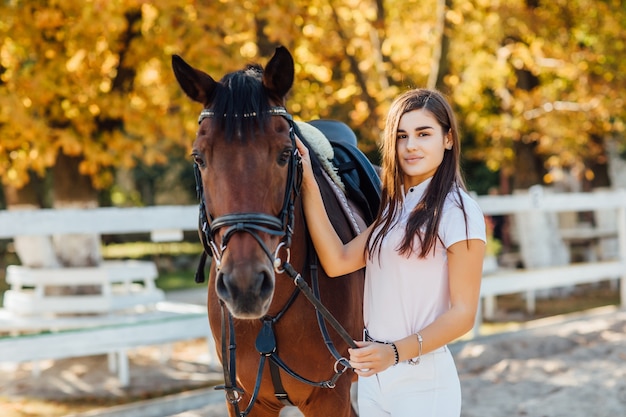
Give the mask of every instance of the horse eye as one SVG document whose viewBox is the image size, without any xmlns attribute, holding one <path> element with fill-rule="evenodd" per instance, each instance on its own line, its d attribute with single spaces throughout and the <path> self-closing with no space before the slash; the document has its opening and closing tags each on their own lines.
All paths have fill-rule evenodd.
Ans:
<svg viewBox="0 0 626 417">
<path fill-rule="evenodd" d="M 280 155 L 278 159 L 278 163 L 281 167 L 282 166 L 286 165 L 289 160 L 291 156 L 292 150 L 291 148 L 285 148 Z"/>
<path fill-rule="evenodd" d="M 192 156 L 194 163 L 198 165 L 200 167 L 204 167 L 205 165 L 205 163 L 201 156 L 197 154 L 192 154 Z"/>
</svg>

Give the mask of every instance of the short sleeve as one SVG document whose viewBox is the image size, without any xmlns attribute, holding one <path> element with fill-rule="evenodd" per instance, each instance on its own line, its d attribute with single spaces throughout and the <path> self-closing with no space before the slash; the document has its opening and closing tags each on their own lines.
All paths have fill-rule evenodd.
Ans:
<svg viewBox="0 0 626 417">
<path fill-rule="evenodd" d="M 460 241 L 472 239 L 478 239 L 486 242 L 486 227 L 484 215 L 478 203 L 466 193 L 461 191 L 460 195 L 463 200 L 463 204 L 467 218 L 467 229 L 463 211 L 459 202 L 459 194 L 452 192 L 449 195 L 444 205 L 444 210 L 439 229 L 439 235 L 445 246 L 447 248 Z"/>
</svg>

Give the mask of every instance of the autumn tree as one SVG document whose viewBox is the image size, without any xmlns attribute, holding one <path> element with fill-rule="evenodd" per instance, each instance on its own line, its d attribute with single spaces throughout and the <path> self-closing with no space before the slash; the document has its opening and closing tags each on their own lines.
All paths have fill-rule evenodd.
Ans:
<svg viewBox="0 0 626 417">
<path fill-rule="evenodd" d="M 524 188 L 537 183 L 552 183 L 558 180 L 556 176 L 563 169 L 578 173 L 582 181 L 594 181 L 598 185 L 607 185 L 605 144 L 607 139 L 616 135 L 623 137 L 625 112 L 624 93 L 626 86 L 626 63 L 622 58 L 626 51 L 626 34 L 623 29 L 626 21 L 626 12 L 621 1 L 515 1 L 496 3 L 458 0 L 449 15 L 456 22 L 452 44 L 453 68 L 447 80 L 452 87 L 454 100 L 460 110 L 465 126 L 477 140 L 473 156 L 485 160 L 492 170 L 502 170 L 511 180 L 512 188 Z"/>
<path fill-rule="evenodd" d="M 179 115 L 187 115 L 185 102 L 176 103 L 169 62 L 171 54 L 181 49 L 180 39 L 205 40 L 204 26 L 189 24 L 197 18 L 195 7 L 174 1 L 159 3 L 159 8 L 143 1 L 94 1 L 89 2 L 77 1 L 4 1 L 1 6 L 0 81 L 0 171 L 8 205 L 37 204 L 31 189 L 50 170 L 52 178 L 54 207 L 73 205 L 88 207 L 96 205 L 96 190 L 110 186 L 114 182 L 115 168 L 131 168 L 141 162 L 148 165 L 165 164 L 172 149 L 183 147 L 189 140 Z M 92 263 L 98 256 L 92 254 L 78 263 Z M 56 249 L 68 246 L 60 243 Z"/>
<path fill-rule="evenodd" d="M 2 121 L 1 174 L 5 185 L 20 188 L 27 184 L 32 174 L 43 176 L 46 169 L 54 168 L 55 200 L 93 199 L 93 190 L 112 184 L 115 166 L 132 167 L 140 160 L 148 164 L 165 163 L 168 149 L 182 140 L 176 117 L 170 117 L 170 98 L 162 78 L 167 72 L 167 52 L 158 41 L 157 11 L 147 3 L 114 1 L 60 2 L 14 2 L 3 5 L 2 82 Z"/>
<path fill-rule="evenodd" d="M 485 162 L 491 171 L 529 173 L 528 179 L 516 174 L 519 188 L 539 181 L 550 182 L 555 167 L 576 168 L 590 179 L 602 164 L 606 138 L 623 130 L 624 53 L 626 13 L 619 0 L 530 1 L 434 0 L 427 2 L 412 0 L 278 0 L 201 2 L 165 0 L 9 1 L 1 3 L 0 42 L 0 177 L 13 196 L 34 196 L 23 188 L 53 170 L 56 200 L 93 199 L 94 190 L 111 186 L 120 170 L 171 163 L 169 155 L 186 153 L 195 129 L 194 113 L 198 111 L 178 90 L 170 69 L 170 54 L 178 53 L 216 77 L 250 62 L 263 63 L 278 43 L 289 47 L 296 61 L 296 81 L 289 100 L 289 110 L 301 119 L 333 118 L 345 121 L 357 131 L 362 149 L 374 156 L 389 103 L 402 89 L 433 85 L 449 94 L 463 124 L 469 158 Z M 64 186 L 63 178 L 71 178 L 71 186 Z"/>
</svg>

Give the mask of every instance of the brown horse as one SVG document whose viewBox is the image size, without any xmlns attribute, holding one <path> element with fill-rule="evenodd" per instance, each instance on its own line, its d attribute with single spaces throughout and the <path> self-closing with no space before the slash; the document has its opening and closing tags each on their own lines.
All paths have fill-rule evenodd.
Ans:
<svg viewBox="0 0 626 417">
<path fill-rule="evenodd" d="M 285 109 L 285 98 L 294 80 L 293 58 L 285 48 L 279 47 L 264 69 L 258 65 L 250 65 L 243 69 L 226 75 L 218 82 L 203 71 L 193 68 L 177 55 L 172 58 L 173 70 L 182 89 L 191 99 L 203 105 L 192 155 L 196 166 L 200 202 L 201 238 L 212 260 L 209 274 L 208 305 L 209 321 L 224 368 L 225 387 L 230 416 L 278 416 L 280 409 L 289 404 L 295 405 L 307 416 L 355 416 L 350 400 L 350 389 L 354 376 L 346 360 L 349 339 L 360 339 L 363 326 L 362 315 L 363 271 L 333 279 L 328 278 L 321 267 L 317 268 L 314 250 L 309 240 L 299 194 L 300 168 L 293 135 L 300 131 Z M 330 185 L 321 186 L 325 204 L 335 228 L 345 242 L 356 234 Z M 310 293 L 316 296 L 347 333 L 343 338 L 340 331 L 326 331 L 325 320 L 318 317 L 321 308 L 311 304 Z M 316 175 L 321 175 L 320 162 L 313 157 Z"/>
</svg>

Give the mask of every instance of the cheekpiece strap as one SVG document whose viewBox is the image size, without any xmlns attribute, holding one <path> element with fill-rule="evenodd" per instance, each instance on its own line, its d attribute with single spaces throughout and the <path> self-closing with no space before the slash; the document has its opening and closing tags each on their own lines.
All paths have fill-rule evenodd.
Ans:
<svg viewBox="0 0 626 417">
<path fill-rule="evenodd" d="M 285 117 L 290 120 L 292 120 L 291 116 L 284 107 L 278 106 L 277 107 L 273 107 L 269 109 L 268 113 L 273 116 L 281 116 Z M 206 118 L 211 118 L 216 116 L 214 111 L 210 109 L 203 109 L 200 114 L 198 118 L 198 125 Z M 258 113 L 254 112 L 249 113 L 244 113 L 242 116 L 243 118 L 256 117 Z M 235 113 L 234 117 L 239 117 L 239 115 Z M 223 116 L 224 117 L 228 116 L 225 113 Z"/>
</svg>

